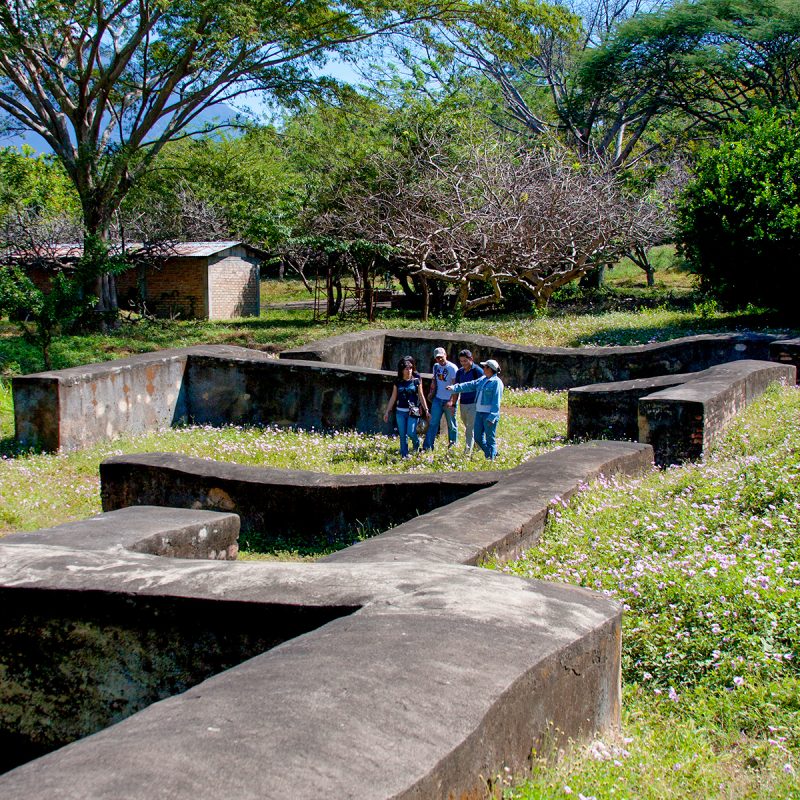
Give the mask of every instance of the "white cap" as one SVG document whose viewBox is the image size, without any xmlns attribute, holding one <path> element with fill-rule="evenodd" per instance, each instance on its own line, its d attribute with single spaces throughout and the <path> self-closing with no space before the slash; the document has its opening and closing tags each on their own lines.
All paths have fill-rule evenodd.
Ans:
<svg viewBox="0 0 800 800">
<path fill-rule="evenodd" d="M 433 355 L 434 358 L 441 357 L 447 357 L 447 354 L 444 348 L 440 347 L 438 347 L 434 350 Z"/>
</svg>

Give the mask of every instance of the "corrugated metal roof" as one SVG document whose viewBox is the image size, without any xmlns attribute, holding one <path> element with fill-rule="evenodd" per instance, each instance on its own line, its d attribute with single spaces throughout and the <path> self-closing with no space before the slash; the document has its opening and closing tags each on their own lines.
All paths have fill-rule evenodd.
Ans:
<svg viewBox="0 0 800 800">
<path fill-rule="evenodd" d="M 223 251 L 238 246 L 249 247 L 244 242 L 238 241 L 218 241 L 214 242 L 179 242 L 170 246 L 170 255 L 189 257 L 202 257 L 211 256 Z"/>
<path fill-rule="evenodd" d="M 235 247 L 240 246 L 260 256 L 266 255 L 263 251 L 242 241 L 203 241 L 199 242 L 178 242 L 156 248 L 164 258 L 181 257 L 210 257 Z M 31 253 L 31 257 L 37 256 L 60 259 L 76 259 L 81 257 L 83 250 L 83 243 L 65 243 L 46 246 L 41 253 L 35 254 Z M 144 244 L 140 242 L 127 242 L 125 246 L 126 251 L 133 253 L 143 248 Z M 110 248 L 112 253 L 119 251 L 120 247 L 118 243 L 113 243 Z"/>
</svg>

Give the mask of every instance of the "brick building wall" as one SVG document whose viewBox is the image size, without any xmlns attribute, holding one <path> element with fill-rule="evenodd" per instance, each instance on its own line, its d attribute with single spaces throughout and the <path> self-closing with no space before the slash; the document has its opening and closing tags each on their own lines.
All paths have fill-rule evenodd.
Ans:
<svg viewBox="0 0 800 800">
<path fill-rule="evenodd" d="M 233 247 L 221 257 L 209 258 L 208 274 L 209 319 L 227 319 L 233 317 L 246 317 L 259 316 L 260 311 L 259 278 L 258 262 L 252 258 L 248 257 L 246 249 L 242 247 Z"/>
<path fill-rule="evenodd" d="M 207 317 L 206 273 L 208 259 L 204 257 L 180 257 L 169 259 L 158 267 L 147 267 L 144 274 L 145 294 L 145 301 L 149 311 L 159 317 L 176 317 L 181 319 L 200 318 Z M 124 308 L 128 305 L 127 299 L 136 297 L 139 277 L 137 268 L 119 274 L 116 278 L 120 306 Z"/>
</svg>

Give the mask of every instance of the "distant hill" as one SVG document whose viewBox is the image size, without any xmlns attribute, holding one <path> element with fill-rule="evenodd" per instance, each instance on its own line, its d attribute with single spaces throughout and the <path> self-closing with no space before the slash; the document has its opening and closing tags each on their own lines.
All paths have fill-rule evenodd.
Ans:
<svg viewBox="0 0 800 800">
<path fill-rule="evenodd" d="M 208 108 L 198 116 L 192 124 L 191 130 L 200 130 L 211 124 L 227 123 L 232 122 L 242 116 L 226 104 L 218 104 Z M 49 153 L 53 151 L 45 140 L 38 134 L 31 132 L 0 135 L 0 147 L 14 146 L 18 147 L 27 144 L 38 153 Z M 156 138 L 166 127 L 168 120 L 165 119 L 155 126 L 149 138 Z M 235 130 L 229 131 L 235 135 Z"/>
</svg>

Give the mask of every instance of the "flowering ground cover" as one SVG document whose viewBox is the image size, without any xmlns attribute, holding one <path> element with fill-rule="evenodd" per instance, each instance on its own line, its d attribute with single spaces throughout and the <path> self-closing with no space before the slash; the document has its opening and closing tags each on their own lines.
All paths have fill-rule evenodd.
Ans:
<svg viewBox="0 0 800 800">
<path fill-rule="evenodd" d="M 98 463 L 111 455 L 160 451 L 249 465 L 345 474 L 402 473 L 496 469 L 509 469 L 536 455 L 563 444 L 566 428 L 565 418 L 552 416 L 542 419 L 505 414 L 499 429 L 500 454 L 496 462 L 487 462 L 477 450 L 468 459 L 459 447 L 450 450 L 440 445 L 432 452 L 402 461 L 396 437 L 360 434 L 354 431 L 320 432 L 261 427 L 228 426 L 221 428 L 186 426 L 137 437 L 123 437 L 79 452 L 51 454 L 21 454 L 14 452 L 12 406 L 8 388 L 0 392 L 0 534 L 49 526 L 74 519 L 84 518 L 100 511 Z M 508 394 L 508 405 L 526 408 L 564 409 L 567 393 L 550 393 L 535 390 Z M 345 546 L 351 542 L 344 540 L 337 545 Z"/>
<path fill-rule="evenodd" d="M 602 482 L 587 489 L 568 508 L 558 502 L 541 544 L 513 564 L 492 566 L 514 574 L 589 587 L 619 600 L 623 605 L 623 727 L 620 733 L 595 740 L 589 747 L 572 747 L 555 766 L 545 759 L 537 764 L 532 781 L 506 791 L 508 799 L 539 798 L 798 798 L 800 762 L 800 389 L 774 387 L 736 421 L 718 447 L 704 462 L 653 473 L 636 480 Z"/>
</svg>

